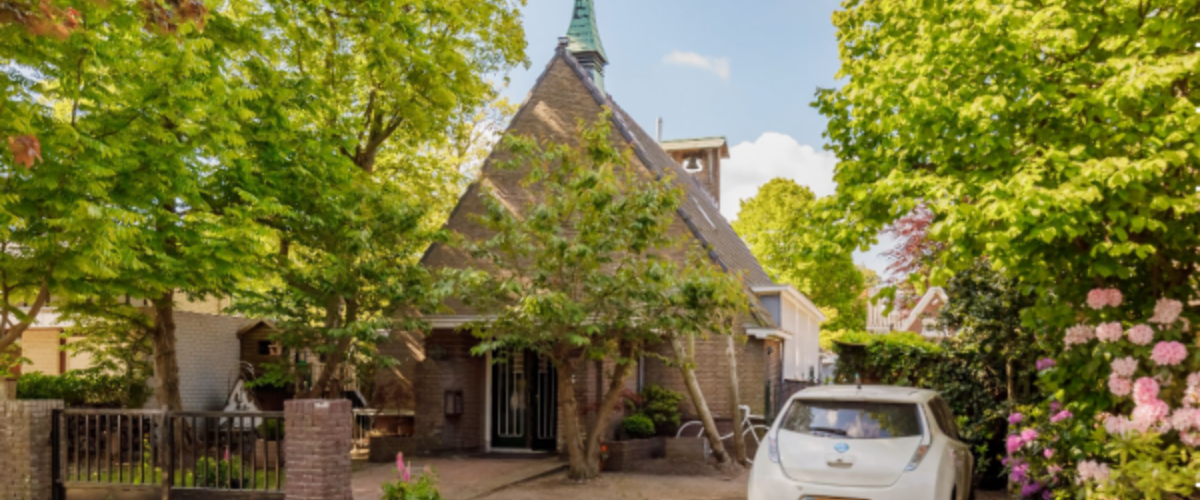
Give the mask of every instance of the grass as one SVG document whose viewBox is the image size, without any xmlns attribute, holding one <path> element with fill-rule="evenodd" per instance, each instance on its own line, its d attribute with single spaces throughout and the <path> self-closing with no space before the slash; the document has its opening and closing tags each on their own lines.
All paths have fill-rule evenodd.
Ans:
<svg viewBox="0 0 1200 500">
<path fill-rule="evenodd" d="M 85 471 L 76 480 L 75 469 L 70 470 L 63 479 L 70 481 L 90 483 L 138 485 L 160 485 L 163 481 L 163 472 L 161 468 L 148 466 L 144 469 L 139 465 L 122 465 L 111 470 L 92 471 L 89 476 Z M 222 476 L 220 486 L 214 487 L 220 489 L 249 490 L 274 490 L 277 481 L 281 490 L 286 483 L 286 472 L 282 467 L 277 474 L 274 470 L 265 471 L 260 468 L 252 474 L 251 467 L 247 466 L 244 473 L 244 487 L 239 487 L 239 471 L 235 465 L 232 476 L 233 488 L 226 488 L 227 481 Z M 177 469 L 174 475 L 174 486 L 184 488 L 193 488 L 198 486 L 204 488 L 214 488 L 213 484 L 217 472 L 211 469 L 206 475 L 204 465 L 200 464 L 199 469 L 201 479 L 198 483 L 195 472 L 189 470 Z"/>
</svg>

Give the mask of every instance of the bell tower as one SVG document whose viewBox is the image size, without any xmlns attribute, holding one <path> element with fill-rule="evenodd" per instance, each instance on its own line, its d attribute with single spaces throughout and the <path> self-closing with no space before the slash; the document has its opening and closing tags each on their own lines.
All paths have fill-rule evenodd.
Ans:
<svg viewBox="0 0 1200 500">
<path fill-rule="evenodd" d="M 682 168 L 688 174 L 698 181 L 719 209 L 721 192 L 721 160 L 731 158 L 726 139 L 722 137 L 674 140 L 661 142 L 661 146 Z"/>
<path fill-rule="evenodd" d="M 567 51 L 573 55 L 589 73 L 593 81 L 601 91 L 605 91 L 604 82 L 604 69 L 608 64 L 608 58 L 603 47 L 596 21 L 594 0 L 576 0 L 573 15 L 567 35 L 568 42 Z"/>
</svg>

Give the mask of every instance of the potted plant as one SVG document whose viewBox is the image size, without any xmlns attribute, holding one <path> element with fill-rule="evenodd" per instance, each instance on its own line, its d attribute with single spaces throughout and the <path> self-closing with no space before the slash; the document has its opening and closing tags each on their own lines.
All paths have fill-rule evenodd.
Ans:
<svg viewBox="0 0 1200 500">
<path fill-rule="evenodd" d="M 258 426 L 255 453 L 255 461 L 258 467 L 271 467 L 277 462 L 280 466 L 284 463 L 283 450 L 284 429 L 281 419 L 266 419 Z"/>
</svg>

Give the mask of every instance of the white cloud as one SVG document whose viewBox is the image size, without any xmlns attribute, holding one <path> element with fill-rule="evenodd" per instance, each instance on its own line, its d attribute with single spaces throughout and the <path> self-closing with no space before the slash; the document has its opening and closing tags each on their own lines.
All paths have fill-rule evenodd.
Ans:
<svg viewBox="0 0 1200 500">
<path fill-rule="evenodd" d="M 723 80 L 728 80 L 731 76 L 731 60 L 727 57 L 716 58 L 703 56 L 694 52 L 673 51 L 664 57 L 663 62 L 670 65 L 690 67 L 708 71 L 715 74 Z"/>
<path fill-rule="evenodd" d="M 837 159 L 832 152 L 800 144 L 792 137 L 779 133 L 767 132 L 753 142 L 744 142 L 730 149 L 731 158 L 722 162 L 721 183 L 721 212 L 730 221 L 735 220 L 742 201 L 754 197 L 762 185 L 775 178 L 786 178 L 808 187 L 819 197 L 833 195 L 837 187 L 833 177 Z M 880 254 L 891 245 L 889 241 L 863 252 L 855 252 L 853 260 L 875 270 L 882 275 L 888 263 Z"/>
</svg>

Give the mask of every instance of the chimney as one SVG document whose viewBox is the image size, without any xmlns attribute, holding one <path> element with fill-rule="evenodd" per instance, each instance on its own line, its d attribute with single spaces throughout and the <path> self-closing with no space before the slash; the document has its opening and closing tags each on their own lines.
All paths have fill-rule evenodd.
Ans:
<svg viewBox="0 0 1200 500">
<path fill-rule="evenodd" d="M 594 0 L 576 0 L 572 20 L 567 34 L 568 42 L 567 49 L 581 64 L 588 72 L 594 82 L 601 91 L 605 91 L 604 82 L 604 69 L 609 62 L 600 37 L 595 15 Z"/>
<path fill-rule="evenodd" d="M 660 144 L 662 143 L 663 121 L 662 117 L 658 117 L 656 124 L 656 141 Z"/>
</svg>

